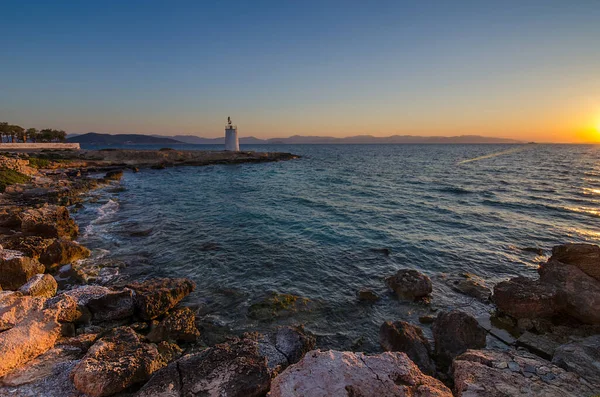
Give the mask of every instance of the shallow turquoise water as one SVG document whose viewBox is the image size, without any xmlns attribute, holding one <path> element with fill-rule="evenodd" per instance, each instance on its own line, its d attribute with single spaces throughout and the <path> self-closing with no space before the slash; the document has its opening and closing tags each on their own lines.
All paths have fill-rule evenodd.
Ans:
<svg viewBox="0 0 600 397">
<path fill-rule="evenodd" d="M 271 145 L 245 148 L 251 150 L 292 152 L 303 156 L 300 160 L 259 164 L 176 168 L 126 173 L 121 183 L 125 191 L 102 193 L 99 202 L 87 204 L 76 216 L 84 231 L 81 242 L 99 253 L 110 251 L 109 258 L 124 260 L 129 266 L 124 272 L 144 276 L 154 275 L 185 276 L 196 280 L 199 289 L 187 300 L 205 321 L 240 332 L 246 330 L 265 330 L 284 323 L 302 323 L 318 335 L 321 346 L 376 351 L 378 326 L 385 320 L 406 319 L 414 322 L 419 315 L 431 313 L 430 307 L 397 300 L 386 291 L 383 279 L 401 267 L 416 268 L 432 276 L 459 271 L 473 272 L 493 283 L 513 275 L 534 275 L 538 262 L 547 258 L 520 251 L 519 247 L 539 247 L 549 250 L 553 245 L 570 241 L 600 241 L 600 147 L 580 145 Z M 297 294 L 313 300 L 312 310 L 271 321 L 260 321 L 247 317 L 248 306 L 270 291 Z M 432 308 L 465 307 L 479 313 L 489 309 L 440 287 L 442 282 L 434 278 L 436 286 Z M 370 287 L 384 298 L 372 306 L 356 301 L 357 290 Z M 377 247 L 391 249 L 389 257 L 376 251 Z"/>
</svg>

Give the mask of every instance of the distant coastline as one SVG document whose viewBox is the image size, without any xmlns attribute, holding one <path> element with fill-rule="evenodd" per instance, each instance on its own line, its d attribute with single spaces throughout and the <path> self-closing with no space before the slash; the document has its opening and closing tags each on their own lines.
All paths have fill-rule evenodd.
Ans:
<svg viewBox="0 0 600 397">
<path fill-rule="evenodd" d="M 465 135 L 448 137 L 440 136 L 433 136 L 429 137 L 406 135 L 395 135 L 387 137 L 376 137 L 369 135 L 361 135 L 342 138 L 314 136 L 303 136 L 296 135 L 286 138 L 261 139 L 253 137 L 240 137 L 240 144 L 331 144 L 400 144 L 404 143 L 427 144 L 521 144 L 526 142 L 510 139 L 486 137 L 474 135 Z M 190 135 L 180 135 L 170 136 L 134 134 L 105 134 L 89 132 L 91 133 L 69 135 L 67 141 L 76 143 L 104 145 L 117 144 L 224 144 L 224 138 L 206 138 Z"/>
</svg>

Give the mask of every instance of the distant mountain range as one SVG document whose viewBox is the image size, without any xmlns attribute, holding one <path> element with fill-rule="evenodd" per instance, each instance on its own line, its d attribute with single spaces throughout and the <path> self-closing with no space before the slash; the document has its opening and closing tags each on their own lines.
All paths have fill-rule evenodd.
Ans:
<svg viewBox="0 0 600 397">
<path fill-rule="evenodd" d="M 253 137 L 240 137 L 240 144 L 244 145 L 253 144 L 393 144 L 404 143 L 457 144 L 520 143 L 524 142 L 511 139 L 484 137 L 475 135 L 466 135 L 450 137 L 436 136 L 429 137 L 406 135 L 395 135 L 387 137 L 376 137 L 369 135 L 361 135 L 343 138 L 295 135 L 287 138 L 260 139 Z M 89 132 L 91 133 L 69 135 L 67 141 L 85 144 L 107 145 L 134 144 L 224 144 L 224 138 L 206 138 L 190 135 L 177 135 L 173 136 L 128 134 L 104 134 Z"/>
</svg>

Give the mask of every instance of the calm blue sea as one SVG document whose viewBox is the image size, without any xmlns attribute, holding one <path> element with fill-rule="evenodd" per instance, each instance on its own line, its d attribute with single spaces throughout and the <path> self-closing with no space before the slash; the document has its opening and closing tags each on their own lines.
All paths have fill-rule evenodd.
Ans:
<svg viewBox="0 0 600 397">
<path fill-rule="evenodd" d="M 446 289 L 441 273 L 472 272 L 484 278 L 491 284 L 515 275 L 534 275 L 539 262 L 545 260 L 553 245 L 566 242 L 600 241 L 600 145 L 289 145 L 245 146 L 246 150 L 291 152 L 303 156 L 298 160 L 274 163 L 175 168 L 126 173 L 121 182 L 122 189 L 106 189 L 97 193 L 76 216 L 82 227 L 82 243 L 94 249 L 94 256 L 126 263 L 123 274 L 181 276 L 193 278 L 199 287 L 186 303 L 196 309 L 203 322 L 231 332 L 263 331 L 282 324 L 302 323 L 319 337 L 320 346 L 371 351 L 378 351 L 377 333 L 382 321 L 402 319 L 418 323 L 417 317 L 447 308 L 462 307 L 481 315 L 491 308 Z M 400 302 L 386 291 L 383 279 L 401 267 L 414 268 L 431 275 L 436 286 L 431 305 Z M 270 321 L 261 321 L 248 317 L 248 307 L 271 292 L 290 293 L 311 299 L 311 308 Z M 373 305 L 358 302 L 355 295 L 360 288 L 371 288 L 383 297 Z M 520 250 L 525 247 L 541 247 L 547 252 L 541 256 Z M 182 145 L 186 149 L 221 149 L 217 147 Z M 376 250 L 382 247 L 392 251 L 389 256 Z"/>
</svg>

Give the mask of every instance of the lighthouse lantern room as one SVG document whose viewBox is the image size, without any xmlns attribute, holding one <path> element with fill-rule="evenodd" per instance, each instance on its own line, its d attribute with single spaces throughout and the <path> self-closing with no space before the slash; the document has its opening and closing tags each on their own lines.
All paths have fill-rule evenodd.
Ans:
<svg viewBox="0 0 600 397">
<path fill-rule="evenodd" d="M 237 131 L 237 126 L 232 124 L 230 116 L 228 118 L 228 122 L 225 128 L 225 150 L 228 151 L 239 152 L 239 143 Z"/>
</svg>

